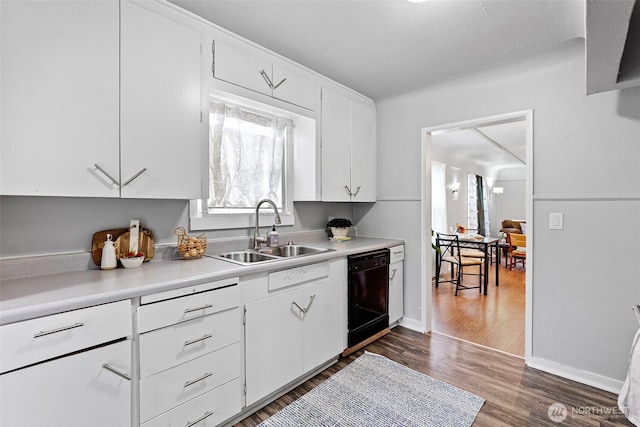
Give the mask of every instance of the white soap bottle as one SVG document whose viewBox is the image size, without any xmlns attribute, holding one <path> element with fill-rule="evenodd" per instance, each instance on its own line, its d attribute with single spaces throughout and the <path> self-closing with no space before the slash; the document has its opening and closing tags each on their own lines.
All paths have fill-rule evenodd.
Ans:
<svg viewBox="0 0 640 427">
<path fill-rule="evenodd" d="M 278 245 L 278 233 L 275 228 L 275 225 L 273 225 L 272 229 L 269 233 L 268 238 L 268 246 L 271 247 L 277 247 Z"/>
<path fill-rule="evenodd" d="M 101 269 L 105 270 L 112 269 L 116 268 L 117 262 L 114 244 L 112 240 L 113 236 L 111 234 L 107 234 L 105 243 L 102 251 L 101 264 Z"/>
</svg>

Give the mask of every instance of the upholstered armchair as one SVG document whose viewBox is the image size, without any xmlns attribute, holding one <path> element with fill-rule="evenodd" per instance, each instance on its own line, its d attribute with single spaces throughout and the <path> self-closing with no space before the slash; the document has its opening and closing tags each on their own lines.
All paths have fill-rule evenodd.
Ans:
<svg viewBox="0 0 640 427">
<path fill-rule="evenodd" d="M 527 223 L 523 220 L 502 220 L 502 227 L 499 232 L 503 232 L 507 234 L 511 233 L 516 234 L 523 234 L 522 225 Z"/>
</svg>

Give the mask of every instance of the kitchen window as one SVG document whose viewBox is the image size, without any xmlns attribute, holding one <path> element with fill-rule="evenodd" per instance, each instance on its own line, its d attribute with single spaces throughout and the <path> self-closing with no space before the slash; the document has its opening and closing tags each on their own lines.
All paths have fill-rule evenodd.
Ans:
<svg viewBox="0 0 640 427">
<path fill-rule="evenodd" d="M 296 121 L 310 119 L 277 108 L 236 97 L 213 96 L 210 100 L 209 123 L 209 146 L 208 173 L 209 198 L 190 202 L 191 230 L 250 228 L 255 222 L 255 208 L 259 200 L 267 198 L 272 200 L 278 207 L 283 225 L 293 225 L 294 221 L 292 198 L 292 148 L 296 138 Z M 265 226 L 273 217 L 272 211 L 265 204 L 259 213 L 266 218 L 260 221 Z"/>
</svg>

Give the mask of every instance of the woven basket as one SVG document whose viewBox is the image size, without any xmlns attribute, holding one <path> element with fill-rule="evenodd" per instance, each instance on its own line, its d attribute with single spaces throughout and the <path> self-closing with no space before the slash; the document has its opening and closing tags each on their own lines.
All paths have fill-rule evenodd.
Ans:
<svg viewBox="0 0 640 427">
<path fill-rule="evenodd" d="M 196 237 L 190 237 L 186 232 L 185 227 L 178 227 L 174 232 L 178 237 L 178 250 L 184 259 L 197 259 L 202 257 L 206 251 L 207 242 L 205 233 L 202 234 Z"/>
</svg>

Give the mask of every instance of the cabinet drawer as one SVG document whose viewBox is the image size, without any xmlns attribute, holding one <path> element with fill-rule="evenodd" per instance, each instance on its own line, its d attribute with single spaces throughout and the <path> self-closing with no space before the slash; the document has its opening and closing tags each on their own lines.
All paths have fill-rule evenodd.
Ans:
<svg viewBox="0 0 640 427">
<path fill-rule="evenodd" d="M 399 246 L 394 246 L 390 248 L 390 263 L 394 263 L 405 260 L 404 259 L 404 255 L 405 247 L 404 245 L 397 245 Z"/>
<path fill-rule="evenodd" d="M 325 262 L 326 263 L 321 263 L 309 265 L 271 273 L 269 274 L 268 285 L 268 290 L 275 290 L 311 281 L 329 276 L 329 264 Z"/>
<path fill-rule="evenodd" d="M 129 300 L 125 300 L 108 304 L 86 308 L 2 326 L 0 328 L 0 355 L 0 372 L 4 372 L 96 345 L 131 335 L 131 304 Z"/>
<path fill-rule="evenodd" d="M 240 310 L 237 308 L 180 323 L 140 335 L 140 367 L 141 379 L 153 374 L 193 359 L 234 343 L 240 341 L 241 323 Z"/>
<path fill-rule="evenodd" d="M 141 421 L 144 422 L 174 407 L 224 384 L 240 376 L 240 366 L 241 360 L 239 343 L 236 343 L 201 357 L 141 380 L 140 385 L 140 413 Z"/>
<path fill-rule="evenodd" d="M 196 293 L 186 296 L 153 303 L 140 306 L 138 312 L 138 320 L 139 332 L 142 333 L 157 329 L 177 323 L 186 321 L 238 306 L 240 299 L 239 289 L 237 285 L 233 285 L 205 292 Z"/>
<path fill-rule="evenodd" d="M 36 426 L 59 427 L 84 426 L 100 427 L 129 426 L 131 417 L 131 382 L 104 367 L 104 363 L 123 373 L 131 374 L 131 340 L 125 340 L 116 343 L 100 347 L 1 375 L 0 376 L 0 426 Z"/>
<path fill-rule="evenodd" d="M 241 408 L 241 393 L 240 380 L 236 379 L 185 403 L 168 412 L 165 413 L 142 424 L 143 427 L 183 427 L 188 426 L 207 427 L 211 427 L 215 426 L 239 413 Z"/>
</svg>

